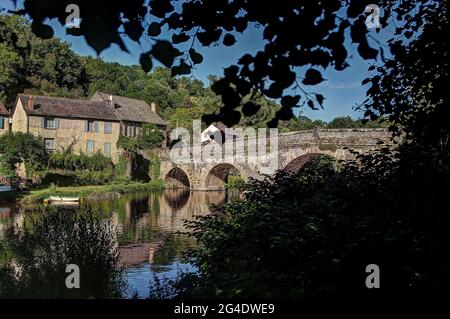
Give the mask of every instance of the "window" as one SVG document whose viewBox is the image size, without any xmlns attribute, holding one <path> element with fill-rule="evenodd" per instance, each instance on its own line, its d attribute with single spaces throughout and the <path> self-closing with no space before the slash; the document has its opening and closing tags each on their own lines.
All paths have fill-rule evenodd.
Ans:
<svg viewBox="0 0 450 319">
<path fill-rule="evenodd" d="M 112 132 L 112 123 L 110 122 L 104 122 L 104 133 L 107 134 L 111 134 Z"/>
<path fill-rule="evenodd" d="M 111 153 L 111 143 L 104 143 L 104 154 L 106 157 L 110 157 Z"/>
<path fill-rule="evenodd" d="M 55 129 L 59 128 L 59 119 L 55 118 L 47 117 L 41 119 L 41 127 L 45 128 L 46 129 Z"/>
<path fill-rule="evenodd" d="M 0 117 L 0 129 L 4 129 L 4 125 L 5 127 L 4 123 L 4 119 L 1 115 Z"/>
<path fill-rule="evenodd" d="M 55 140 L 50 138 L 45 138 L 44 141 L 45 149 L 49 151 L 51 151 L 55 150 Z"/>
<path fill-rule="evenodd" d="M 94 152 L 94 141 L 90 140 L 87 141 L 86 149 L 88 154 L 93 154 Z"/>
<path fill-rule="evenodd" d="M 134 126 L 130 125 L 128 125 L 127 128 L 127 136 L 130 137 L 134 137 Z"/>
<path fill-rule="evenodd" d="M 98 122 L 93 120 L 87 120 L 85 123 L 85 132 L 98 132 Z"/>
</svg>

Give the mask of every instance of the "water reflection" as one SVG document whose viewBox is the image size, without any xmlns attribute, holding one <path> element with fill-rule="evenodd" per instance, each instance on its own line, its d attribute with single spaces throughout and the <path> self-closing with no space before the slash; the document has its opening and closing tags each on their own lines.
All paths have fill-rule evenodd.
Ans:
<svg viewBox="0 0 450 319">
<path fill-rule="evenodd" d="M 189 265 L 180 264 L 179 260 L 183 252 L 196 244 L 188 236 L 178 233 L 187 231 L 183 222 L 211 212 L 211 205 L 220 205 L 238 195 L 221 191 L 211 192 L 192 192 L 180 189 L 160 192 L 126 195 L 116 199 L 100 201 L 88 201 L 82 208 L 64 207 L 54 207 L 46 208 L 42 206 L 24 207 L 12 203 L 0 205 L 0 296 L 44 297 L 131 297 L 130 291 L 136 290 L 140 297 L 145 297 L 154 274 L 172 276 L 180 265 L 192 270 Z M 93 285 L 86 286 L 84 291 L 75 293 L 65 288 L 63 278 L 66 278 L 65 263 L 80 263 L 83 275 L 91 281 Z M 16 276 L 18 269 L 27 278 L 19 288 Z M 56 281 L 60 283 L 54 287 L 50 284 Z M 94 268 L 88 275 L 88 267 Z M 98 272 L 106 273 L 110 277 L 106 277 Z M 42 266 L 45 270 L 39 271 Z"/>
<path fill-rule="evenodd" d="M 5 264 L 0 270 L 0 296 L 11 298 L 116 298 L 121 296 L 126 289 L 126 283 L 124 271 L 119 265 L 119 253 L 117 243 L 117 233 L 112 221 L 98 212 L 86 207 L 76 209 L 61 209 L 61 207 L 38 207 L 24 215 L 19 223 L 14 223 L 4 231 L 2 239 L 2 254 Z M 78 266 L 82 284 L 80 289 L 67 289 L 66 282 L 66 267 L 72 263 Z"/>
</svg>

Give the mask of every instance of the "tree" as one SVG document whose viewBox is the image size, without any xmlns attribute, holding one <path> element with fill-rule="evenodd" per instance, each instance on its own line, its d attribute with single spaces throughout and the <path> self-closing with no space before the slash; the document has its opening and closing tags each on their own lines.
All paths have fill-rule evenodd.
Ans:
<svg viewBox="0 0 450 319">
<path fill-rule="evenodd" d="M 5 102 L 5 104 L 13 103 L 12 97 L 9 93 L 17 91 L 20 84 L 20 71 L 23 67 L 23 61 L 21 57 L 16 53 L 10 50 L 4 43 L 0 43 L 0 100 Z"/>
<path fill-rule="evenodd" d="M 30 24 L 23 18 L 14 15 L 10 16 L 0 15 L 0 37 L 2 57 L 2 90 L 6 104 L 12 104 L 16 97 L 17 93 L 29 92 L 35 94 L 77 97 L 85 96 L 87 82 L 85 70 L 81 64 L 80 57 L 72 51 L 69 44 L 56 39 L 43 40 L 35 36 L 31 31 Z"/>
<path fill-rule="evenodd" d="M 28 133 L 14 132 L 9 133 L 0 136 L 0 166 L 4 167 L 0 170 L 4 172 L 9 172 L 9 176 L 16 180 L 16 177 L 14 173 L 17 165 L 23 163 L 26 169 L 26 173 L 28 174 L 46 167 L 48 159 L 48 155 L 45 149 L 43 140 Z"/>
<path fill-rule="evenodd" d="M 236 111 L 242 99 L 253 91 L 261 93 L 270 98 L 284 98 L 270 126 L 276 126 L 279 120 L 293 116 L 292 108 L 301 104 L 312 108 L 322 107 L 324 98 L 321 94 L 310 92 L 309 88 L 323 81 L 322 70 L 330 68 L 340 71 L 348 67 L 350 58 L 346 44 L 346 33 L 350 33 L 351 43 L 357 46 L 358 53 L 363 59 L 376 61 L 377 57 L 384 59 L 382 44 L 377 44 L 378 48 L 373 48 L 369 43 L 370 35 L 365 23 L 366 17 L 365 8 L 372 2 L 368 0 L 333 0 L 320 2 L 303 0 L 297 1 L 281 0 L 275 6 L 270 2 L 251 0 L 186 1 L 180 6 L 174 6 L 171 0 L 155 0 L 150 2 L 139 0 L 125 3 L 115 2 L 105 8 L 100 1 L 45 1 L 25 0 L 25 9 L 21 14 L 28 14 L 33 20 L 32 27 L 34 33 L 43 38 L 50 38 L 53 34 L 52 28 L 43 22 L 45 18 L 57 18 L 63 25 L 67 16 L 65 9 L 69 3 L 76 3 L 84 13 L 79 29 L 69 29 L 68 33 L 85 38 L 88 44 L 99 53 L 114 43 L 127 52 L 122 36 L 126 34 L 130 40 L 139 42 L 144 35 L 150 38 L 154 44 L 151 50 L 141 54 L 141 63 L 145 71 L 150 71 L 154 58 L 167 67 L 171 67 L 173 75 L 189 73 L 194 65 L 203 62 L 203 56 L 196 50 L 198 45 L 208 47 L 212 45 L 233 46 L 236 42 L 236 33 L 245 33 L 255 24 L 260 26 L 266 45 L 261 51 L 244 53 L 236 64 L 224 69 L 224 77 L 215 83 L 212 90 L 222 96 L 223 105 L 219 113 L 203 117 L 207 123 L 221 121 L 229 126 L 239 123 L 242 114 Z M 383 9 L 380 13 L 380 20 L 383 27 L 394 21 L 401 26 L 396 37 L 410 38 L 412 33 L 420 33 L 424 21 L 422 17 L 442 9 L 448 3 L 435 0 L 397 0 L 385 0 L 378 3 Z M 172 42 L 159 38 L 162 27 L 173 31 Z M 296 71 L 301 67 L 302 79 L 300 84 Z M 308 32 L 286 32 L 286 30 L 308 30 Z M 292 94 L 286 94 L 287 89 L 298 89 Z M 192 44 L 186 49 L 187 40 Z M 152 19 L 147 19 L 149 13 Z M 399 45 L 406 46 L 407 42 Z"/>
<path fill-rule="evenodd" d="M 335 118 L 327 124 L 327 127 L 330 128 L 338 129 L 343 128 L 357 128 L 362 126 L 362 123 L 354 120 L 349 116 L 343 116 L 341 117 L 337 117 Z"/>
<path fill-rule="evenodd" d="M 417 33 L 417 26 L 407 30 L 407 37 L 389 41 L 389 48 L 393 57 L 381 65 L 370 67 L 371 74 L 362 83 L 370 85 L 367 91 L 367 99 L 362 107 L 366 112 L 366 116 L 373 119 L 383 116 L 388 118 L 390 122 L 394 124 L 392 128 L 397 135 L 406 134 L 408 139 L 421 143 L 433 145 L 448 152 L 449 129 L 448 84 L 448 33 L 448 1 L 432 2 L 422 10 L 422 16 L 416 18 L 423 31 Z M 397 33 L 405 31 L 397 29 Z"/>
</svg>

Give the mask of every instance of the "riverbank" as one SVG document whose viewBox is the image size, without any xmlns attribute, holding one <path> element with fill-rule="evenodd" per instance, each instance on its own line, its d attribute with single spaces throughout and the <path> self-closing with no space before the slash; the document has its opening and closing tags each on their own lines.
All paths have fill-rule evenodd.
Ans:
<svg viewBox="0 0 450 319">
<path fill-rule="evenodd" d="M 158 180 L 156 181 L 152 181 L 148 183 L 134 182 L 123 184 L 95 185 L 67 187 L 58 187 L 52 186 L 45 188 L 27 191 L 17 192 L 6 192 L 0 193 L 0 201 L 6 201 L 17 200 L 29 203 L 42 201 L 50 196 L 59 196 L 80 197 L 84 198 L 101 197 L 105 196 L 109 197 L 132 192 L 146 191 L 159 190 L 163 189 L 163 185 L 162 181 Z"/>
</svg>

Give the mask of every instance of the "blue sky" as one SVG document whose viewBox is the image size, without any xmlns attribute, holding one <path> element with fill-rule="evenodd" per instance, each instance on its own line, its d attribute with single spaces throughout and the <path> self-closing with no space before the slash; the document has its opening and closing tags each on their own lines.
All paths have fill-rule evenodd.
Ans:
<svg viewBox="0 0 450 319">
<path fill-rule="evenodd" d="M 337 116 L 349 115 L 355 118 L 362 117 L 362 113 L 354 111 L 355 104 L 363 102 L 365 95 L 365 88 L 361 86 L 361 81 L 366 77 L 368 68 L 372 62 L 362 60 L 356 52 L 356 48 L 349 44 L 348 48 L 351 58 L 349 62 L 350 67 L 343 71 L 337 71 L 329 69 L 322 73 L 326 80 L 319 85 L 311 87 L 308 91 L 319 93 L 325 96 L 324 110 L 312 110 L 306 107 L 303 109 L 297 108 L 296 113 L 301 113 L 311 118 L 328 121 Z M 206 83 L 208 74 L 223 75 L 223 68 L 235 63 L 245 52 L 254 52 L 265 45 L 259 28 L 253 27 L 243 35 L 238 34 L 236 44 L 231 47 L 218 46 L 207 48 L 195 47 L 204 57 L 204 61 L 193 70 L 192 77 L 197 78 Z M 143 37 L 140 44 L 125 39 L 126 45 L 131 53 L 121 51 L 119 47 L 114 45 L 102 52 L 100 57 L 106 61 L 115 62 L 125 65 L 139 64 L 140 53 L 151 49 L 151 40 Z M 83 38 L 66 35 L 65 29 L 54 19 L 49 23 L 54 29 L 56 36 L 70 43 L 74 51 L 82 55 L 96 56 L 95 51 L 87 45 Z M 370 31 L 375 38 L 384 39 L 389 31 L 383 30 L 380 34 Z M 11 0 L 0 0 L 1 7 L 11 7 Z M 163 32 L 161 38 L 171 39 L 168 33 Z M 300 77 L 303 72 L 298 72 Z"/>
</svg>

